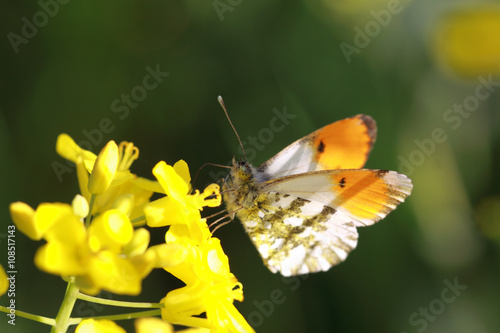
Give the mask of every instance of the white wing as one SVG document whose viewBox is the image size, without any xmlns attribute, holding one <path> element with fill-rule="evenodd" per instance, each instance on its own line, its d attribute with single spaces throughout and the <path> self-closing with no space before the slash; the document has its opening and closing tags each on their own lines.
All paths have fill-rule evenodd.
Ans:
<svg viewBox="0 0 500 333">
<path fill-rule="evenodd" d="M 261 204 L 253 210 L 245 210 L 244 216 L 239 216 L 245 228 L 261 255 L 264 262 L 273 273 L 278 271 L 284 276 L 289 276 L 324 271 L 346 259 L 348 253 L 356 247 L 358 234 L 354 225 L 336 214 L 335 210 L 318 202 L 310 201 L 290 195 L 275 193 L 266 193 L 267 202 Z"/>
</svg>

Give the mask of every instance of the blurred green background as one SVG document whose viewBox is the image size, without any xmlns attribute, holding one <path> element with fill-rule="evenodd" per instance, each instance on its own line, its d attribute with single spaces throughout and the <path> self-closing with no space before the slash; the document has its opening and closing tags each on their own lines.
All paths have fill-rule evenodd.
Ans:
<svg viewBox="0 0 500 333">
<path fill-rule="evenodd" d="M 53 165 L 67 165 L 54 151 L 57 134 L 64 132 L 97 153 L 109 139 L 133 141 L 141 152 L 131 171 L 152 179 L 151 169 L 160 159 L 172 164 L 181 158 L 187 161 L 193 174 L 206 162 L 227 164 L 238 151 L 238 143 L 215 98 L 222 94 L 230 115 L 247 149 L 256 152 L 250 162 L 258 165 L 295 140 L 324 125 L 362 112 L 377 119 L 379 135 L 366 167 L 397 170 L 413 178 L 414 191 L 404 204 L 379 224 L 360 230 L 360 242 L 345 262 L 327 272 L 288 280 L 269 272 L 237 221 L 217 231 L 234 273 L 244 287 L 245 300 L 236 306 L 258 332 L 373 332 L 482 333 L 499 331 L 500 287 L 500 188 L 498 171 L 500 164 L 500 1 L 308 0 L 294 1 L 272 0 L 256 2 L 247 0 L 183 1 L 41 1 L 1 3 L 0 144 L 2 184 L 0 218 L 0 262 L 6 266 L 6 229 L 11 223 L 7 205 L 19 199 L 35 207 L 41 202 L 70 202 L 78 190 L 74 167 L 58 175 Z M 16 309 L 52 317 L 56 316 L 66 285 L 60 278 L 38 271 L 33 265 L 33 256 L 40 244 L 16 233 Z M 143 282 L 144 292 L 138 299 L 103 293 L 103 297 L 157 302 L 180 283 L 157 270 Z M 0 320 L 1 332 L 49 332 L 46 326 L 17 318 L 15 327 L 8 325 L 3 313 Z M 74 316 L 105 315 L 114 310 L 82 303 L 77 305 Z M 205 168 L 194 186 L 200 188 L 224 174 L 220 169 Z M 272 118 L 285 110 L 289 116 L 282 129 L 267 136 Z M 155 81 L 142 82 L 151 70 L 161 72 Z M 278 304 L 269 305 L 272 293 L 283 293 Z M 155 243 L 162 240 L 165 230 L 156 230 Z M 118 323 L 133 332 L 130 321 Z M 446 291 L 453 283 L 464 287 Z M 0 304 L 6 305 L 9 299 L 3 295 Z"/>
</svg>

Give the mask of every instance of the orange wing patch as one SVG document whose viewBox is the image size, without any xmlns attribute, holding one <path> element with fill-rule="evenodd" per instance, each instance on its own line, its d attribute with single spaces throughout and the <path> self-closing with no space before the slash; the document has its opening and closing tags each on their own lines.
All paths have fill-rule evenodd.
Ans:
<svg viewBox="0 0 500 333">
<path fill-rule="evenodd" d="M 344 170 L 331 174 L 333 190 L 338 194 L 332 205 L 334 207 L 341 207 L 350 213 L 349 214 L 362 220 L 368 220 L 377 221 L 384 217 L 409 195 L 411 191 L 411 181 L 405 176 L 392 171 L 382 170 Z"/>
<path fill-rule="evenodd" d="M 363 167 L 371 150 L 376 138 L 376 124 L 372 117 L 364 115 L 357 115 L 357 116 L 338 121 L 324 127 L 314 132 L 313 143 L 317 150 L 315 158 L 317 162 L 321 164 L 324 169 L 359 169 Z"/>
</svg>

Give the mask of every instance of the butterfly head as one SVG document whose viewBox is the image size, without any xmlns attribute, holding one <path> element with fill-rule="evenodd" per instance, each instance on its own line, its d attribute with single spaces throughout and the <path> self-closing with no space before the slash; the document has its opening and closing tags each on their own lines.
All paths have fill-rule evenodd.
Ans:
<svg viewBox="0 0 500 333">
<path fill-rule="evenodd" d="M 242 208 L 247 208 L 253 205 L 256 197 L 261 193 L 261 188 L 262 184 L 257 169 L 250 164 L 244 159 L 238 160 L 233 157 L 232 167 L 229 175 L 222 187 L 223 191 L 224 200 L 227 204 L 229 212 L 238 210 Z"/>
</svg>

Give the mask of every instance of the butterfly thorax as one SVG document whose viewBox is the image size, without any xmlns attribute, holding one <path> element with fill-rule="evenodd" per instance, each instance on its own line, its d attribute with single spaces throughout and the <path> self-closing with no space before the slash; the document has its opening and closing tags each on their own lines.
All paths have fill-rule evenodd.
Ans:
<svg viewBox="0 0 500 333">
<path fill-rule="evenodd" d="M 262 191 L 262 185 L 266 180 L 265 175 L 247 162 L 243 160 L 237 161 L 233 157 L 233 166 L 228 177 L 223 185 L 223 192 L 224 200 L 227 204 L 228 212 L 231 214 L 240 210 L 251 210 L 257 208 L 259 204 Z"/>
</svg>

